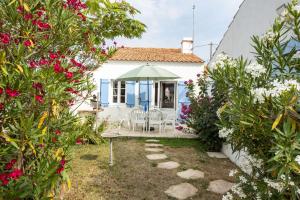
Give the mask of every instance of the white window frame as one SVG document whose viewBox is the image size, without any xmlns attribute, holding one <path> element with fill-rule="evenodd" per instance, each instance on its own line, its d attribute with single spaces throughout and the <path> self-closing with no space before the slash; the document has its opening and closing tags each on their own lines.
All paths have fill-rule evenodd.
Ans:
<svg viewBox="0 0 300 200">
<path fill-rule="evenodd" d="M 126 93 L 127 95 L 126 81 L 123 81 L 112 80 L 111 85 L 111 89 L 112 93 L 111 98 L 112 104 L 116 105 L 121 104 L 121 105 L 126 104 L 127 100 L 127 96 Z M 121 83 L 124 82 L 125 86 L 125 92 L 124 97 L 125 95 L 124 102 L 121 102 Z M 114 83 L 117 81 L 118 83 L 117 90 L 117 102 L 114 102 L 114 97 L 115 95 L 116 96 L 115 94 L 114 96 Z"/>
</svg>

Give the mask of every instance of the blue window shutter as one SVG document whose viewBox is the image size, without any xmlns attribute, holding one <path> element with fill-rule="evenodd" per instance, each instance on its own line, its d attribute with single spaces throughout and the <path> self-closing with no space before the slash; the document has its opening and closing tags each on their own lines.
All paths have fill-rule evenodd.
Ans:
<svg viewBox="0 0 300 200">
<path fill-rule="evenodd" d="M 126 105 L 127 103 L 127 107 L 134 107 L 135 105 L 135 81 L 126 81 L 126 92 L 127 100 Z"/>
<path fill-rule="evenodd" d="M 185 84 L 184 85 L 184 81 L 179 81 L 178 84 L 178 104 L 177 117 L 179 118 L 181 111 L 182 106 L 183 104 L 186 105 L 190 105 L 190 100 L 187 96 L 188 89 L 187 88 Z"/>
<path fill-rule="evenodd" d="M 107 79 L 100 79 L 100 106 L 103 107 L 108 107 L 109 103 L 109 97 L 108 99 L 109 91 L 109 80 Z"/>
<path fill-rule="evenodd" d="M 146 106 L 147 108 L 148 100 L 148 81 L 140 81 L 139 84 L 139 104 L 145 108 Z M 152 87 L 153 81 L 149 81 L 149 103 L 151 106 L 152 94 Z"/>
</svg>

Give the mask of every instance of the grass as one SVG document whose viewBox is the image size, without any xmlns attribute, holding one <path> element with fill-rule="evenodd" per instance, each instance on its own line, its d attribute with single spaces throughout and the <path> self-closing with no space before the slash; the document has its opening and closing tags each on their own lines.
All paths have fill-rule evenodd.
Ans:
<svg viewBox="0 0 300 200">
<path fill-rule="evenodd" d="M 188 139 L 160 139 L 160 143 L 164 145 L 164 150 L 169 160 L 175 161 L 180 163 L 180 167 L 173 170 L 167 170 L 155 168 L 160 161 L 148 161 L 145 156 L 150 153 L 145 152 L 144 147 L 145 139 L 118 139 L 114 141 L 114 148 L 115 164 L 112 168 L 108 166 L 109 152 L 108 144 L 106 143 L 99 146 L 93 145 L 77 146 L 73 155 L 72 163 L 73 169 L 70 173 L 70 177 L 72 181 L 72 190 L 65 195 L 65 199 L 74 200 L 84 199 L 95 200 L 124 200 L 128 199 L 133 200 L 150 200 L 154 199 L 165 200 L 169 200 L 164 191 L 172 185 L 188 182 L 194 185 L 200 191 L 191 199 L 198 200 L 216 200 L 221 199 L 221 195 L 216 194 L 206 191 L 210 181 L 218 179 L 233 181 L 228 175 L 228 171 L 236 167 L 227 159 L 217 159 L 209 158 L 203 151 L 201 145 L 198 140 Z M 205 178 L 197 180 L 184 180 L 178 177 L 175 173 L 189 168 L 198 169 L 205 173 Z"/>
</svg>

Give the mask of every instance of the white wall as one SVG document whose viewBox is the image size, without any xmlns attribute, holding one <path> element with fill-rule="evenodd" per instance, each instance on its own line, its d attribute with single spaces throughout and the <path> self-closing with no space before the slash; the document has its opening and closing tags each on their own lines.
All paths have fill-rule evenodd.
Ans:
<svg viewBox="0 0 300 200">
<path fill-rule="evenodd" d="M 284 4 L 290 2 L 290 0 L 246 0 L 241 4 L 240 8 L 234 18 L 218 47 L 216 50 L 210 63 L 214 62 L 217 55 L 224 52 L 230 56 L 236 58 L 242 56 L 252 60 L 255 56 L 250 52 L 254 52 L 254 48 L 251 46 L 252 42 L 251 37 L 254 35 L 262 36 L 265 32 L 269 30 L 275 19 L 278 16 L 277 9 Z"/>
</svg>

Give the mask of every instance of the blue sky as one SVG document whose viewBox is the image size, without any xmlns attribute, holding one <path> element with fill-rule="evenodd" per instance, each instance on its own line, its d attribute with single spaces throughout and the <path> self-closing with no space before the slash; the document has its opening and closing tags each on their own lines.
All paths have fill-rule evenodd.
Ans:
<svg viewBox="0 0 300 200">
<path fill-rule="evenodd" d="M 221 40 L 223 35 L 243 0 L 126 0 L 142 12 L 137 16 L 135 17 L 147 25 L 147 32 L 143 34 L 142 38 L 130 40 L 120 38 L 116 41 L 121 45 L 132 47 L 151 47 L 174 48 L 180 48 L 180 43 L 183 37 L 192 37 L 192 8 L 193 2 L 196 6 L 195 13 L 195 45 L 199 45 L 206 44 L 210 42 L 217 43 Z M 209 58 L 209 46 L 201 47 L 195 49 L 194 53 L 207 61 Z"/>
</svg>

